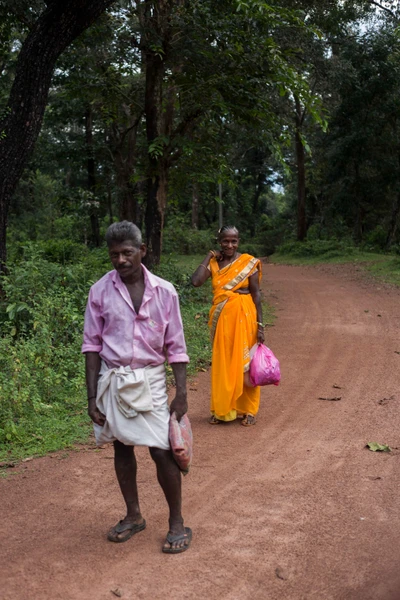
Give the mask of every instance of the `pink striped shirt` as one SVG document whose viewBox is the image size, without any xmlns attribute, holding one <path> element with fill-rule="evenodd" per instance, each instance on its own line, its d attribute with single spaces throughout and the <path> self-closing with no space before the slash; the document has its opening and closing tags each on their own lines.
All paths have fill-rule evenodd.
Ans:
<svg viewBox="0 0 400 600">
<path fill-rule="evenodd" d="M 86 308 L 82 352 L 98 352 L 109 367 L 129 366 L 134 369 L 163 364 L 166 358 L 169 363 L 188 363 L 189 359 L 187 354 L 177 292 L 172 284 L 152 274 L 142 265 L 145 281 L 145 289 L 139 313 L 135 311 L 128 291 L 116 270 L 110 271 L 91 287 Z"/>
</svg>

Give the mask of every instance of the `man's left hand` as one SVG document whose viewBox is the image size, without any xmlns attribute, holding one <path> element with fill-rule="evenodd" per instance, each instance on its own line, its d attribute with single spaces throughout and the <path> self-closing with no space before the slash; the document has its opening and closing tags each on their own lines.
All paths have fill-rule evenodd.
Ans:
<svg viewBox="0 0 400 600">
<path fill-rule="evenodd" d="M 178 422 L 180 421 L 183 415 L 187 413 L 188 407 L 187 398 L 185 393 L 185 395 L 177 393 L 174 399 L 170 405 L 170 413 L 175 412 L 177 417 Z"/>
</svg>

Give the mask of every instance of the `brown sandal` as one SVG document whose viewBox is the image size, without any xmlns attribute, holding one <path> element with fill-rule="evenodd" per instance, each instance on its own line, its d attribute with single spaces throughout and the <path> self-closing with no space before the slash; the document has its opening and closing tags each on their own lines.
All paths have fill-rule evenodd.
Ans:
<svg viewBox="0 0 400 600">
<path fill-rule="evenodd" d="M 222 423 L 223 421 L 218 420 L 214 415 L 212 415 L 209 420 L 209 424 L 216 425 L 218 425 Z"/>
<path fill-rule="evenodd" d="M 247 413 L 243 418 L 241 424 L 242 425 L 246 427 L 254 426 L 256 424 L 256 420 L 255 416 L 250 413 Z"/>
</svg>

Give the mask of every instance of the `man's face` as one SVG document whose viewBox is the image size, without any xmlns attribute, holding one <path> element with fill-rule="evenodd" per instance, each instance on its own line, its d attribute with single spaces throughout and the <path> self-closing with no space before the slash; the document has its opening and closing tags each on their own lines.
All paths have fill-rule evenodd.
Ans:
<svg viewBox="0 0 400 600">
<path fill-rule="evenodd" d="M 123 281 L 129 281 L 136 278 L 141 271 L 141 262 L 146 253 L 146 247 L 143 243 L 138 247 L 134 245 L 132 241 L 128 240 L 123 242 L 114 244 L 109 248 L 109 254 L 111 262 L 120 275 Z"/>
</svg>

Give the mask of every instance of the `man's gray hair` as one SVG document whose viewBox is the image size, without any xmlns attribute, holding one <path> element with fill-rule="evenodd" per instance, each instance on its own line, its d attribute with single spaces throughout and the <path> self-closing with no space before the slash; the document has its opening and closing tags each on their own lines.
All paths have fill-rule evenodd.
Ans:
<svg viewBox="0 0 400 600">
<path fill-rule="evenodd" d="M 140 229 L 133 223 L 129 221 L 125 220 L 120 222 L 114 223 L 108 227 L 105 236 L 106 242 L 108 247 L 117 243 L 120 243 L 128 241 L 132 241 L 135 247 L 139 247 L 142 243 L 142 235 Z"/>
</svg>

